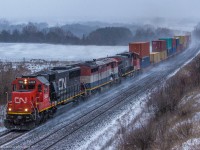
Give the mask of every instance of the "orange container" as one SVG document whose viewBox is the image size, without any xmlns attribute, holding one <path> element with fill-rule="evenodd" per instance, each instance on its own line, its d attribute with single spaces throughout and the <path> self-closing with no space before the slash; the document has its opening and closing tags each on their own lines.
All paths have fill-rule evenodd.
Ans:
<svg viewBox="0 0 200 150">
<path fill-rule="evenodd" d="M 150 42 L 136 42 L 132 43 L 129 43 L 129 52 L 133 52 L 138 53 L 140 58 L 142 58 L 146 56 L 150 56 Z"/>
</svg>

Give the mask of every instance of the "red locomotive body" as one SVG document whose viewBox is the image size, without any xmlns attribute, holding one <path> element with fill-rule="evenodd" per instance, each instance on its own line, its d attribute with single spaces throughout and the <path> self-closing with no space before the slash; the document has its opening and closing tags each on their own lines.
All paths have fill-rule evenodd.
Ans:
<svg viewBox="0 0 200 150">
<path fill-rule="evenodd" d="M 55 109 L 54 107 L 54 103 L 51 103 L 49 96 L 49 82 L 43 77 L 21 77 L 23 78 L 18 78 L 12 82 L 13 89 L 12 96 L 12 100 L 8 103 L 7 110 L 7 116 L 5 122 L 5 126 L 10 129 L 27 129 L 27 130 L 32 128 L 38 123 L 54 113 Z"/>
</svg>

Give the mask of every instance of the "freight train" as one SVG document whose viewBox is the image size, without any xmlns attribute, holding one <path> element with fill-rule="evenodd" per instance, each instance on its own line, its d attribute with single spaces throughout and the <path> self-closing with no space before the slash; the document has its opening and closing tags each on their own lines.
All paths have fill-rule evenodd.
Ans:
<svg viewBox="0 0 200 150">
<path fill-rule="evenodd" d="M 34 74 L 18 77 L 12 82 L 12 88 L 11 99 L 7 105 L 7 113 L 4 122 L 5 127 L 12 130 L 30 130 L 36 126 L 50 118 L 55 114 L 57 109 L 60 105 L 75 101 L 77 99 L 89 96 L 94 92 L 107 85 L 120 81 L 124 77 L 134 74 L 147 67 L 152 63 L 157 63 L 184 49 L 186 49 L 190 41 L 190 36 L 177 36 L 173 38 L 163 38 L 152 42 L 152 49 L 153 53 L 150 53 L 150 42 L 137 42 L 129 44 L 129 51 L 108 57 L 85 62 L 74 65 L 61 67 L 55 67 L 47 71 L 41 71 Z"/>
</svg>

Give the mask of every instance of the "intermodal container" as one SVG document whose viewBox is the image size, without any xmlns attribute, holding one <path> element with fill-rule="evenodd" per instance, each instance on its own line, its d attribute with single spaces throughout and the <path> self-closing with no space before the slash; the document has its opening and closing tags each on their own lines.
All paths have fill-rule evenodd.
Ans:
<svg viewBox="0 0 200 150">
<path fill-rule="evenodd" d="M 136 42 L 132 43 L 129 43 L 129 52 L 133 52 L 138 53 L 140 58 L 142 58 L 146 56 L 150 56 L 150 42 Z"/>
<path fill-rule="evenodd" d="M 172 55 L 174 52 L 172 48 L 167 50 L 167 55 L 168 57 Z"/>
<path fill-rule="evenodd" d="M 179 38 L 175 38 L 176 40 L 176 51 L 179 52 L 180 50 L 180 39 Z"/>
<path fill-rule="evenodd" d="M 152 63 L 156 63 L 160 62 L 160 52 L 153 52 L 151 53 L 150 54 L 150 62 Z"/>
<path fill-rule="evenodd" d="M 176 38 L 172 38 L 172 48 L 176 48 Z"/>
<path fill-rule="evenodd" d="M 140 60 L 140 64 L 141 68 L 145 68 L 149 66 L 150 64 L 150 57 L 148 56 L 146 56 L 141 59 Z"/>
<path fill-rule="evenodd" d="M 158 40 L 165 40 L 166 42 L 166 44 L 167 50 L 172 49 L 172 38 L 161 38 Z"/>
<path fill-rule="evenodd" d="M 172 54 L 176 53 L 177 49 L 176 51 L 176 47 L 175 47 L 173 48 L 172 49 Z"/>
<path fill-rule="evenodd" d="M 152 41 L 152 52 L 159 52 L 167 50 L 166 43 L 166 41 L 164 40 L 154 40 L 156 41 Z"/>
<path fill-rule="evenodd" d="M 161 60 L 165 60 L 167 57 L 167 51 L 166 50 L 161 52 L 160 53 L 160 58 Z"/>
<path fill-rule="evenodd" d="M 177 49 L 176 44 L 176 38 L 172 38 L 172 49 L 173 53 L 175 53 Z"/>
<path fill-rule="evenodd" d="M 179 47 L 180 51 L 184 50 L 184 45 L 183 44 L 179 44 Z"/>
<path fill-rule="evenodd" d="M 185 36 L 174 36 L 175 38 L 179 38 L 179 44 L 184 44 L 185 40 Z"/>
</svg>

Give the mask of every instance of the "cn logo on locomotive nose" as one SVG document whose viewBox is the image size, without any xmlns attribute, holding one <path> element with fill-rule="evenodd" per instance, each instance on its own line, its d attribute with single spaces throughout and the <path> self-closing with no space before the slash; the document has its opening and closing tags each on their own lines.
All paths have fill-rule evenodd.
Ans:
<svg viewBox="0 0 200 150">
<path fill-rule="evenodd" d="M 21 97 L 15 97 L 14 99 L 15 103 L 23 103 L 21 102 L 26 103 L 27 103 L 27 97 L 24 98 L 24 99 Z"/>
<path fill-rule="evenodd" d="M 67 79 L 65 78 L 60 78 L 58 82 L 59 84 L 59 90 L 62 90 L 66 88 L 67 86 L 66 87 L 67 83 Z"/>
</svg>

